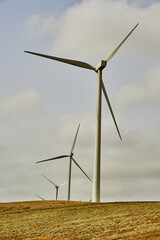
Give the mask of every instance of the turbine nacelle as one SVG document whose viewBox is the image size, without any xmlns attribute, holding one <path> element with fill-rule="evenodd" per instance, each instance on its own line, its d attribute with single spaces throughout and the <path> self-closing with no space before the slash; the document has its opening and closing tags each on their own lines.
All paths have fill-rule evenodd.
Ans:
<svg viewBox="0 0 160 240">
<path fill-rule="evenodd" d="M 98 72 L 98 70 L 102 70 L 106 67 L 107 63 L 108 62 L 104 60 L 100 60 L 102 61 L 96 66 L 95 71 Z"/>
<path fill-rule="evenodd" d="M 56 201 L 58 199 L 58 195 L 59 187 L 60 187 L 66 184 L 67 182 L 60 185 L 58 185 L 56 184 L 44 175 L 43 174 L 41 175 L 49 181 L 49 182 L 53 184 L 56 189 Z M 43 200 L 42 197 L 41 199 Z M 39 197 L 39 196 L 38 195 L 38 197 Z"/>
</svg>

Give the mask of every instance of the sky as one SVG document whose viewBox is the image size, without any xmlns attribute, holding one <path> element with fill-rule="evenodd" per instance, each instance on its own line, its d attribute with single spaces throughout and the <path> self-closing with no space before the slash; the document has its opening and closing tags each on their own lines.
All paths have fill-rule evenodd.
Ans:
<svg viewBox="0 0 160 240">
<path fill-rule="evenodd" d="M 69 154 L 79 122 L 80 128 L 74 152 L 74 158 L 92 179 L 93 177 L 94 151 L 96 120 L 97 78 L 95 72 L 24 53 L 25 50 L 83 61 L 95 66 L 103 59 L 105 59 L 132 29 L 138 22 L 139 25 L 119 50 L 103 71 L 103 79 L 122 137 L 122 141 L 120 141 L 104 97 L 102 95 L 102 115 L 101 202 L 131 201 L 160 201 L 160 78 L 159 46 L 160 40 L 160 1 L 146 0 L 65 0 L 56 1 L 44 0 L 33 1 L 17 0 L 0 0 L 0 7 L 0 108 L 0 202 L 23 201 L 38 200 L 36 194 L 47 200 L 55 199 L 55 187 L 40 175 L 43 174 L 59 185 L 67 181 L 68 177 L 68 158 L 55 161 L 38 164 L 34 162 L 64 154 Z M 71 200 L 89 201 L 92 197 L 92 185 L 74 164 L 72 170 Z M 59 189 L 59 199 L 67 199 L 67 184 Z"/>
</svg>

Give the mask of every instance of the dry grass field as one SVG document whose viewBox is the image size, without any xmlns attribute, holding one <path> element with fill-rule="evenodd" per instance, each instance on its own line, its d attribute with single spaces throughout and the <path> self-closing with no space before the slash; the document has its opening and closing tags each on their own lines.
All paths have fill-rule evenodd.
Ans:
<svg viewBox="0 0 160 240">
<path fill-rule="evenodd" d="M 77 239 L 85 240 L 94 239 L 92 240 L 114 239 L 133 240 L 131 239 L 142 240 L 140 239 L 156 240 L 160 240 L 160 202 L 137 202 L 103 203 L 74 202 L 62 201 L 33 201 L 29 202 L 0 203 L 0 240 L 18 240 L 22 239 L 47 240 L 79 240 Z"/>
</svg>

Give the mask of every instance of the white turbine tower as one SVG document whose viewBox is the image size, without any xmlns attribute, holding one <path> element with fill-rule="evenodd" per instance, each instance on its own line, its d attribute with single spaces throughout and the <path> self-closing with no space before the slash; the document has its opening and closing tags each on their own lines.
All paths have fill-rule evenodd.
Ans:
<svg viewBox="0 0 160 240">
<path fill-rule="evenodd" d="M 79 124 L 77 129 L 75 137 L 72 145 L 71 150 L 69 155 L 62 155 L 52 158 L 44 160 L 42 160 L 35 163 L 41 163 L 43 162 L 50 161 L 63 158 L 69 157 L 69 169 L 68 184 L 68 200 L 70 200 L 71 184 L 71 173 L 72 161 L 76 164 L 74 165 L 78 165 L 77 166 L 84 174 L 88 179 L 92 182 L 92 181 L 89 177 L 80 166 L 73 157 L 74 153 L 73 152 L 75 145 L 79 129 L 80 125 L 81 124 Z"/>
<path fill-rule="evenodd" d="M 104 84 L 102 80 L 102 71 L 106 66 L 107 64 L 113 57 L 122 45 L 138 25 L 138 23 L 129 33 L 123 40 L 108 57 L 103 60 L 95 67 L 94 67 L 89 64 L 88 63 L 75 60 L 61 58 L 33 52 L 28 51 L 24 51 L 27 53 L 43 57 L 62 62 L 68 64 L 74 65 L 79 67 L 84 68 L 95 71 L 98 75 L 98 81 L 97 102 L 97 119 L 96 128 L 95 149 L 95 157 L 94 164 L 93 183 L 93 187 L 92 200 L 95 202 L 100 202 L 100 175 L 101 145 L 101 96 L 102 90 L 105 97 L 112 116 L 114 122 L 120 138 L 122 140 L 114 115 L 112 109 L 106 90 Z"/>
<path fill-rule="evenodd" d="M 59 187 L 60 187 L 66 184 L 67 182 L 64 183 L 60 185 L 57 185 L 52 181 L 44 175 L 43 174 L 41 175 L 51 183 L 53 184 L 56 190 L 56 201 L 58 199 L 58 195 Z"/>
</svg>

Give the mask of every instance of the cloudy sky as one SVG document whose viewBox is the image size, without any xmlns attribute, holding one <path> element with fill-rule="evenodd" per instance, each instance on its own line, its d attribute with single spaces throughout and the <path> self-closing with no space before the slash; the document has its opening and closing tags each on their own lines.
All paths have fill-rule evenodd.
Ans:
<svg viewBox="0 0 160 240">
<path fill-rule="evenodd" d="M 40 164 L 35 164 L 36 161 L 64 154 L 69 154 L 75 133 L 79 123 L 81 124 L 74 153 L 75 158 L 92 179 L 93 175 L 94 150 L 95 134 L 97 87 L 97 76 L 94 72 L 24 53 L 26 50 L 84 61 L 94 66 L 98 64 L 100 60 L 105 59 L 139 21 L 139 25 L 103 71 L 103 78 L 121 133 L 123 141 L 120 141 L 105 101 L 103 96 L 102 131 L 101 191 L 101 201 L 117 201 L 160 200 L 160 70 L 160 46 L 160 1 L 150 0 L 62 0 L 58 1 L 42 0 L 35 1 L 27 0 L 0 0 L 0 101 L 0 202 L 32 200 L 37 200 L 35 193 L 46 199 L 55 199 L 55 188 L 40 175 L 45 175 L 57 184 L 67 182 L 68 172 L 68 159 L 61 160 Z M 73 164 L 71 199 L 89 201 L 92 194 L 92 185 L 84 175 Z M 63 186 L 58 193 L 61 199 L 67 199 L 67 186 Z"/>
</svg>

